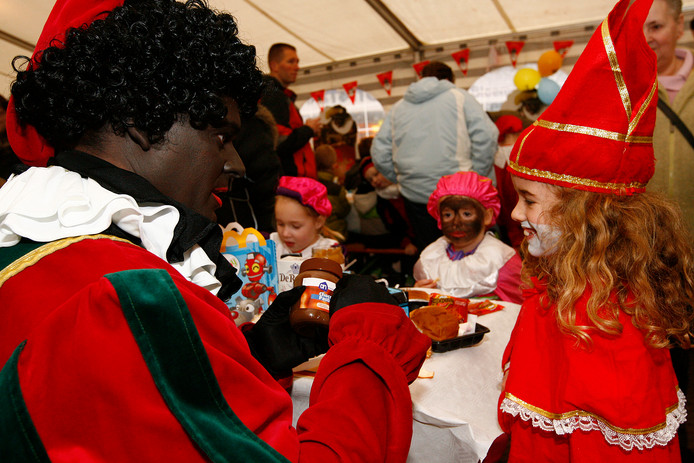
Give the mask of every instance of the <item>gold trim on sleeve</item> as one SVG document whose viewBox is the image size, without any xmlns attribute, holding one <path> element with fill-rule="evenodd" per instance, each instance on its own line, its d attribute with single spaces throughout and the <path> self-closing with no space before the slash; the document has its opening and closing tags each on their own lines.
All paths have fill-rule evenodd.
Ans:
<svg viewBox="0 0 694 463">
<path fill-rule="evenodd" d="M 37 248 L 31 251 L 13 262 L 0 272 L 0 287 L 9 279 L 19 273 L 23 270 L 35 264 L 44 257 L 80 241 L 88 239 L 94 240 L 99 239 L 108 239 L 132 244 L 130 241 L 110 235 L 99 234 L 95 235 L 88 235 L 66 238 L 48 243 Z"/>
</svg>

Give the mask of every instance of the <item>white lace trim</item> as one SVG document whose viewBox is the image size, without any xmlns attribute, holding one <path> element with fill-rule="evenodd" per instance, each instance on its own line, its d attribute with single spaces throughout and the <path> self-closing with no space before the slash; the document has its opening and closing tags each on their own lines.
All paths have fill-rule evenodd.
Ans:
<svg viewBox="0 0 694 463">
<path fill-rule="evenodd" d="M 676 436 L 679 425 L 685 422 L 687 417 L 686 406 L 686 398 L 679 388 L 677 392 L 678 400 L 678 406 L 666 415 L 666 423 L 662 428 L 649 432 L 651 429 L 635 430 L 628 432 L 618 431 L 608 423 L 590 413 L 582 411 L 577 411 L 569 417 L 561 419 L 552 419 L 536 411 L 529 409 L 521 399 L 505 397 L 500 406 L 501 410 L 515 417 L 520 417 L 523 421 L 531 422 L 532 426 L 547 431 L 562 435 L 570 434 L 577 430 L 586 431 L 600 431 L 609 444 L 616 445 L 629 452 L 635 448 L 639 450 L 650 449 L 656 445 L 665 446 Z"/>
</svg>

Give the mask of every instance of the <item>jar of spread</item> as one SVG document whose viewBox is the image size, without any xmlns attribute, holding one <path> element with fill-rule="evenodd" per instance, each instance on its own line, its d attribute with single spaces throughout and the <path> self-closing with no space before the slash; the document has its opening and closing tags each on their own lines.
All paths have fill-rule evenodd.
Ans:
<svg viewBox="0 0 694 463">
<path fill-rule="evenodd" d="M 301 264 L 299 273 L 294 280 L 294 286 L 306 286 L 300 300 L 292 308 L 290 314 L 290 322 L 295 332 L 303 336 L 314 337 L 318 331 L 327 330 L 329 321 L 329 311 L 330 301 L 337 282 L 342 276 L 341 266 L 333 260 L 322 258 L 311 258 L 306 260 Z"/>
</svg>

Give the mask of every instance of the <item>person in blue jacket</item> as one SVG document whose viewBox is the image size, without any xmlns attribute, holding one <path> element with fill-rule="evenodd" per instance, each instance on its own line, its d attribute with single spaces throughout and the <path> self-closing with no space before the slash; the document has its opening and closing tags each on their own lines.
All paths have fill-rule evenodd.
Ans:
<svg viewBox="0 0 694 463">
<path fill-rule="evenodd" d="M 410 84 L 403 99 L 397 102 L 386 117 L 380 130 L 373 142 L 371 153 L 376 169 L 392 182 L 397 183 L 405 200 L 406 210 L 418 241 L 415 245 L 421 250 L 442 235 L 434 219 L 427 213 L 426 204 L 441 176 L 461 171 L 473 171 L 483 176 L 490 175 L 497 146 L 498 130 L 480 104 L 466 91 L 455 86 L 452 69 L 442 62 L 433 61 L 423 68 L 421 80 Z"/>
</svg>

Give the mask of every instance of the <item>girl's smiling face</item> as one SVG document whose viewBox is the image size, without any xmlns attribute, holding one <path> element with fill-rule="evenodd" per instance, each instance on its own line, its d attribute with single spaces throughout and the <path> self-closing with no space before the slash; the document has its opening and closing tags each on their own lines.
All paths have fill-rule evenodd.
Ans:
<svg viewBox="0 0 694 463">
<path fill-rule="evenodd" d="M 558 199 L 554 189 L 551 185 L 518 177 L 513 175 L 512 180 L 519 197 L 518 202 L 511 214 L 512 219 L 520 222 L 528 243 L 528 251 L 535 256 L 540 256 L 551 250 L 559 239 L 559 231 L 550 222 L 549 210 L 557 203 Z"/>
<path fill-rule="evenodd" d="M 275 215 L 277 231 L 284 245 L 293 252 L 300 252 L 318 240 L 321 229 L 325 222 L 325 217 L 312 214 L 309 209 L 301 204 L 297 200 L 284 196 L 278 196 L 275 205 Z"/>
</svg>

